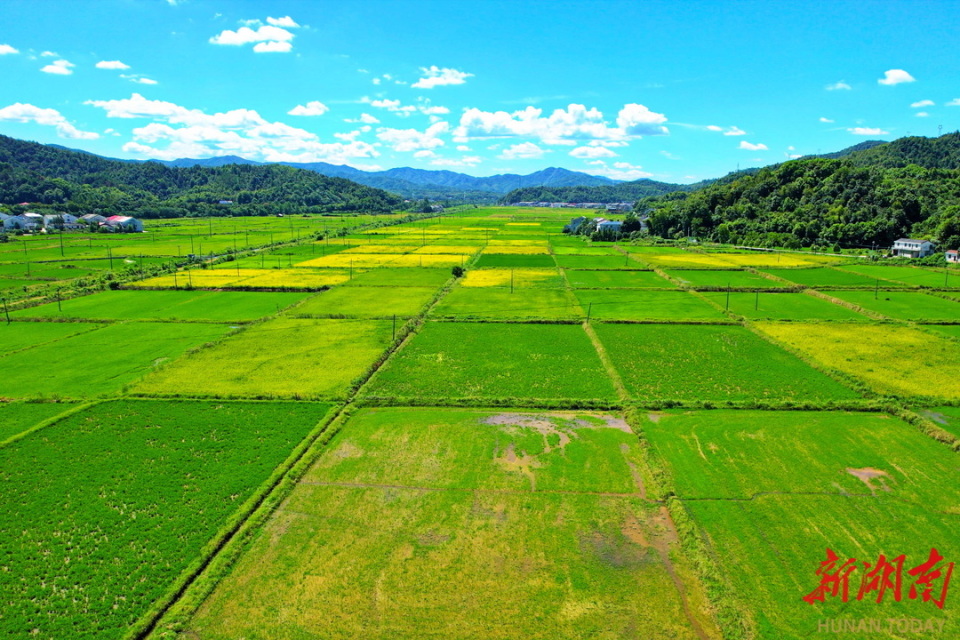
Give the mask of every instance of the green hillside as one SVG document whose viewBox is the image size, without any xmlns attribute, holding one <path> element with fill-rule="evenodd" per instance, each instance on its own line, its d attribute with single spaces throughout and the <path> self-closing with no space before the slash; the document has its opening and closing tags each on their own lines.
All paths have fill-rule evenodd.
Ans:
<svg viewBox="0 0 960 640">
<path fill-rule="evenodd" d="M 201 215 L 264 215 L 269 214 L 344 211 L 384 212 L 402 205 L 401 197 L 381 190 L 364 186 L 343 178 L 329 178 L 310 171 L 277 165 L 229 165 L 217 167 L 168 167 L 156 162 L 137 163 L 112 160 L 89 154 L 0 136 L 0 203 L 11 205 L 23 202 L 48 206 L 55 210 L 76 213 L 97 212 L 106 215 L 123 213 L 145 218 L 164 218 Z M 231 205 L 220 205 L 219 201 L 232 201 Z M 31 206 L 37 211 L 44 207 Z"/>
</svg>

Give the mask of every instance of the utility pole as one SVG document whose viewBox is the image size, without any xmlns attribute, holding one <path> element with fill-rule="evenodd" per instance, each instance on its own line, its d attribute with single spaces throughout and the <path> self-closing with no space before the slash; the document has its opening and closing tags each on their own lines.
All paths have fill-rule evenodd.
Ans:
<svg viewBox="0 0 960 640">
<path fill-rule="evenodd" d="M 5 312 L 6 320 L 7 324 L 10 324 L 10 319 L 8 307 L 6 298 L 3 298 L 4 314 Z"/>
<path fill-rule="evenodd" d="M 393 326 L 392 341 L 395 341 L 396 335 L 396 314 L 394 314 L 393 317 Z"/>
<path fill-rule="evenodd" d="M 61 289 L 58 287 L 56 291 L 57 296 L 58 312 L 62 313 L 61 298 Z"/>
<path fill-rule="evenodd" d="M 591 317 L 592 309 L 592 302 L 591 302 L 589 303 L 588 304 L 588 311 L 587 315 L 586 320 L 589 323 Z"/>
</svg>

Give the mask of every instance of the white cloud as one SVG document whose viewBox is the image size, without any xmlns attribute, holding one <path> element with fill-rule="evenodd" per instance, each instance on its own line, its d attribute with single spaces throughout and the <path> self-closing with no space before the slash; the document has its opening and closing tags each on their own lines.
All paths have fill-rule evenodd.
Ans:
<svg viewBox="0 0 960 640">
<path fill-rule="evenodd" d="M 52 51 L 47 50 L 42 52 L 41 52 L 40 56 L 43 57 L 59 57 L 59 54 L 56 53 Z"/>
<path fill-rule="evenodd" d="M 232 154 L 267 162 L 326 162 L 345 164 L 356 158 L 376 157 L 380 154 L 372 144 L 358 141 L 324 143 L 314 133 L 279 122 L 268 122 L 255 110 L 241 109 L 212 114 L 159 100 L 149 100 L 135 93 L 128 99 L 101 101 L 87 101 L 86 104 L 103 109 L 110 118 L 142 118 L 154 120 L 149 124 L 133 130 L 134 139 L 122 147 L 125 151 L 159 159 L 173 159 L 183 157 L 208 157 Z"/>
<path fill-rule="evenodd" d="M 929 115 L 929 113 L 924 111 L 920 111 L 915 114 L 916 117 L 928 117 Z"/>
<path fill-rule="evenodd" d="M 417 111 L 417 107 L 410 105 L 403 106 L 399 100 L 381 99 L 372 100 L 367 97 L 363 97 L 360 102 L 368 104 L 373 107 L 387 110 L 401 116 L 408 116 Z"/>
<path fill-rule="evenodd" d="M 625 135 L 632 137 L 646 135 L 664 135 L 668 133 L 667 127 L 661 126 L 667 119 L 665 115 L 650 111 L 646 106 L 635 103 L 628 103 L 618 112 L 617 123 Z"/>
<path fill-rule="evenodd" d="M 550 150 L 546 150 L 531 142 L 524 142 L 510 146 L 506 149 L 497 157 L 501 159 L 534 159 L 544 157 L 542 156 Z"/>
<path fill-rule="evenodd" d="M 851 86 L 843 81 L 838 82 L 834 83 L 824 86 L 827 91 L 845 90 L 851 90 Z"/>
<path fill-rule="evenodd" d="M 885 71 L 884 78 L 878 79 L 878 83 L 884 85 L 894 85 L 904 83 L 914 82 L 916 79 L 903 69 L 892 69 Z"/>
<path fill-rule="evenodd" d="M 438 86 L 457 85 L 464 84 L 467 77 L 473 77 L 473 74 L 467 73 L 451 68 L 440 68 L 436 66 L 432 66 L 428 68 L 422 67 L 421 71 L 424 75 L 411 86 L 414 88 L 430 89 Z"/>
<path fill-rule="evenodd" d="M 473 167 L 483 162 L 479 156 L 465 156 L 459 159 L 453 159 L 439 158 L 431 161 L 430 164 L 434 166 L 453 167 Z"/>
<path fill-rule="evenodd" d="M 82 131 L 78 129 L 65 118 L 61 113 L 54 109 L 36 107 L 31 104 L 16 103 L 0 109 L 0 121 L 8 121 L 25 123 L 30 122 L 45 126 L 52 126 L 56 128 L 59 137 L 70 139 L 96 139 L 100 137 L 98 133 Z"/>
<path fill-rule="evenodd" d="M 886 135 L 890 132 L 878 128 L 858 127 L 853 128 L 847 128 L 848 132 L 855 135 Z"/>
<path fill-rule="evenodd" d="M 382 81 L 381 78 L 377 77 L 373 78 L 372 78 L 371 82 L 375 85 L 380 85 Z"/>
<path fill-rule="evenodd" d="M 256 53 L 267 53 L 271 52 L 280 53 L 285 53 L 292 50 L 292 44 L 289 42 L 272 41 L 268 42 L 261 42 L 254 45 L 253 50 Z"/>
<path fill-rule="evenodd" d="M 427 115 L 442 115 L 449 114 L 450 112 L 449 108 L 442 106 L 420 106 L 419 109 L 420 112 Z"/>
<path fill-rule="evenodd" d="M 456 147 L 456 151 L 467 152 L 471 151 L 471 148 L 465 145 L 459 145 Z"/>
<path fill-rule="evenodd" d="M 502 111 L 488 112 L 473 108 L 466 110 L 461 117 L 460 125 L 454 132 L 456 142 L 464 142 L 478 138 L 533 138 L 547 144 L 559 144 L 574 145 L 594 140 L 625 141 L 630 138 L 642 135 L 662 135 L 669 132 L 661 123 L 666 121 L 666 116 L 653 112 L 640 104 L 627 104 L 618 114 L 616 127 L 611 127 L 598 109 L 571 103 L 566 109 L 555 109 L 551 115 L 544 117 L 541 109 L 529 106 L 523 110 L 510 113 Z"/>
<path fill-rule="evenodd" d="M 615 180 L 630 181 L 652 177 L 653 174 L 643 170 L 642 166 L 632 164 L 625 162 L 615 162 L 611 168 L 603 160 L 596 160 L 587 163 L 597 168 L 589 168 L 584 170 L 585 173 L 604 176 Z"/>
<path fill-rule="evenodd" d="M 717 132 L 722 132 L 723 128 L 719 126 L 715 125 L 709 125 L 705 127 L 707 130 Z"/>
<path fill-rule="evenodd" d="M 614 157 L 618 155 L 608 148 L 600 146 L 583 146 L 573 149 L 569 154 L 570 156 L 578 158 L 591 158 L 589 159 Z"/>
<path fill-rule="evenodd" d="M 150 85 L 154 85 L 159 84 L 155 80 L 145 77 L 139 77 L 132 79 L 133 82 L 141 84 Z"/>
<path fill-rule="evenodd" d="M 0 44 L 0 55 L 18 54 L 19 50 L 8 44 Z"/>
<path fill-rule="evenodd" d="M 676 156 L 665 150 L 661 150 L 660 153 L 665 157 L 671 160 L 679 160 L 680 158 Z"/>
<path fill-rule="evenodd" d="M 380 123 L 380 120 L 371 115 L 366 113 L 362 113 L 360 117 L 356 119 L 344 119 L 344 122 L 351 123 L 358 123 L 375 124 Z"/>
<path fill-rule="evenodd" d="M 836 121 L 825 117 L 820 117 L 818 122 L 825 123 L 833 123 Z"/>
<path fill-rule="evenodd" d="M 737 126 L 733 126 L 726 130 L 723 135 L 728 136 L 737 136 L 746 135 L 746 132 L 742 130 Z"/>
<path fill-rule="evenodd" d="M 259 26 L 255 31 L 246 25 L 235 31 L 225 30 L 209 39 L 210 43 L 220 45 L 239 46 L 256 43 L 253 49 L 256 53 L 273 52 L 289 52 L 292 48 L 293 33 L 281 27 L 271 24 Z"/>
<path fill-rule="evenodd" d="M 76 66 L 72 63 L 64 59 L 60 59 L 55 61 L 49 65 L 45 66 L 40 70 L 43 72 L 58 75 L 69 75 L 73 73 L 72 68 Z"/>
<path fill-rule="evenodd" d="M 935 106 L 935 104 L 932 100 L 926 99 L 910 104 L 911 108 L 921 108 L 931 106 Z"/>
<path fill-rule="evenodd" d="M 755 151 L 758 150 L 768 150 L 768 147 L 764 144 L 760 143 L 756 144 L 750 143 L 744 140 L 740 142 L 739 149 Z"/>
<path fill-rule="evenodd" d="M 293 20 L 290 16 L 285 16 L 280 18 L 266 17 L 267 24 L 279 27 L 294 28 L 298 28 L 300 25 Z"/>
<path fill-rule="evenodd" d="M 385 143 L 390 144 L 395 151 L 404 152 L 435 148 L 446 144 L 438 136 L 449 132 L 449 124 L 445 122 L 439 122 L 431 125 L 423 132 L 416 129 L 403 129 L 383 128 L 377 129 L 377 138 Z"/>
<path fill-rule="evenodd" d="M 129 65 L 126 64 L 118 60 L 114 60 L 110 61 L 103 60 L 96 63 L 95 67 L 99 69 L 121 70 L 130 69 Z"/>
<path fill-rule="evenodd" d="M 355 130 L 350 132 L 344 133 L 334 133 L 333 135 L 338 139 L 345 141 L 350 142 L 354 141 L 357 137 L 363 133 L 361 130 Z"/>
<path fill-rule="evenodd" d="M 436 153 L 429 149 L 425 149 L 416 152 L 413 154 L 415 158 L 421 159 L 424 158 L 434 158 L 438 157 Z"/>
<path fill-rule="evenodd" d="M 288 115 L 301 116 L 320 116 L 329 111 L 329 107 L 318 101 L 311 101 L 304 105 L 298 105 L 289 111 L 288 110 Z"/>
</svg>

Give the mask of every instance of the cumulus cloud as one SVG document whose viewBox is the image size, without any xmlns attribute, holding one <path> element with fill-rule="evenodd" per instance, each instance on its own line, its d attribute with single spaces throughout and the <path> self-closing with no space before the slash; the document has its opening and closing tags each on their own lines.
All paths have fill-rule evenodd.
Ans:
<svg viewBox="0 0 960 640">
<path fill-rule="evenodd" d="M 284 42 L 278 41 L 270 41 L 266 42 L 260 42 L 254 45 L 253 50 L 256 53 L 268 53 L 272 52 L 277 53 L 285 53 L 292 50 L 292 44 L 288 41 Z"/>
<path fill-rule="evenodd" d="M 843 81 L 839 81 L 831 84 L 826 85 L 825 88 L 827 91 L 846 90 L 851 90 L 851 86 Z"/>
<path fill-rule="evenodd" d="M 932 100 L 927 99 L 921 100 L 910 104 L 911 108 L 921 108 L 931 106 L 935 106 L 935 104 Z"/>
<path fill-rule="evenodd" d="M 466 152 L 471 151 L 471 148 L 465 145 L 458 145 L 456 148 L 457 151 Z"/>
<path fill-rule="evenodd" d="M 757 150 L 768 150 L 768 147 L 764 144 L 760 143 L 756 144 L 750 143 L 744 140 L 740 142 L 739 149 L 746 150 L 756 151 Z"/>
<path fill-rule="evenodd" d="M 375 124 L 380 123 L 380 120 L 371 115 L 366 113 L 362 113 L 360 117 L 356 119 L 344 119 L 344 122 L 351 123 L 356 123 Z"/>
<path fill-rule="evenodd" d="M 46 73 L 58 75 L 70 75 L 73 73 L 72 68 L 76 66 L 67 60 L 61 59 L 41 68 L 41 71 Z"/>
<path fill-rule="evenodd" d="M 401 100 L 381 99 L 372 100 L 368 97 L 362 97 L 361 102 L 369 105 L 375 108 L 383 109 L 401 116 L 408 116 L 417 111 L 417 107 L 412 105 L 402 105 Z"/>
<path fill-rule="evenodd" d="M 300 25 L 293 20 L 290 16 L 286 16 L 279 18 L 267 17 L 266 20 L 269 25 L 280 27 L 293 28 L 298 28 Z"/>
<path fill-rule="evenodd" d="M 608 148 L 600 146 L 583 146 L 573 149 L 569 154 L 570 156 L 578 158 L 584 158 L 591 159 L 615 157 L 617 154 L 612 151 Z"/>
<path fill-rule="evenodd" d="M 504 150 L 498 157 L 502 159 L 531 159 L 540 158 L 549 151 L 540 147 L 532 142 L 525 142 L 513 145 Z"/>
<path fill-rule="evenodd" d="M 946 103 L 945 106 L 951 107 L 954 106 L 960 106 L 960 98 L 956 98 Z"/>
<path fill-rule="evenodd" d="M 434 65 L 428 68 L 422 66 L 421 71 L 423 76 L 411 86 L 414 88 L 430 89 L 438 86 L 457 85 L 464 84 L 467 77 L 473 77 L 473 74 L 464 72 L 450 68 L 440 68 Z"/>
<path fill-rule="evenodd" d="M 920 111 L 915 114 L 916 117 L 928 117 L 929 115 L 929 113 L 924 111 Z"/>
<path fill-rule="evenodd" d="M 435 158 L 439 156 L 433 151 L 428 149 L 424 149 L 416 152 L 413 154 L 415 158 L 421 159 L 426 158 Z"/>
<path fill-rule="evenodd" d="M 818 122 L 825 123 L 833 123 L 836 121 L 825 117 L 820 117 Z"/>
<path fill-rule="evenodd" d="M 157 81 L 151 79 L 137 74 L 120 74 L 121 78 L 130 80 L 132 82 L 140 84 L 150 85 L 154 85 L 158 84 Z"/>
<path fill-rule="evenodd" d="M 530 106 L 521 111 L 510 113 L 502 111 L 488 112 L 473 108 L 466 110 L 461 117 L 460 125 L 454 132 L 456 142 L 466 142 L 472 139 L 497 138 L 532 138 L 547 144 L 562 144 L 569 145 L 584 144 L 590 141 L 622 141 L 643 135 L 663 135 L 669 132 L 661 123 L 666 121 L 666 116 L 651 111 L 642 105 L 634 104 L 625 105 L 618 114 L 616 127 L 611 126 L 598 109 L 571 103 L 566 109 L 556 109 L 548 116 L 543 116 L 543 110 Z"/>
<path fill-rule="evenodd" d="M 848 132 L 855 135 L 886 135 L 890 133 L 879 128 L 859 127 L 853 128 L 847 128 Z"/>
<path fill-rule="evenodd" d="M 878 83 L 884 85 L 894 85 L 904 83 L 914 82 L 915 78 L 910 75 L 907 71 L 900 69 L 892 69 L 885 71 L 883 78 L 878 79 Z"/>
<path fill-rule="evenodd" d="M 54 109 L 37 107 L 31 104 L 16 103 L 0 109 L 0 121 L 19 122 L 23 123 L 32 122 L 39 125 L 56 127 L 58 137 L 69 139 L 96 139 L 100 137 L 98 133 L 82 131 L 78 129 L 72 124 L 58 111 Z"/>
<path fill-rule="evenodd" d="M 356 158 L 376 157 L 380 154 L 372 144 L 358 141 L 324 143 L 311 132 L 282 123 L 266 121 L 256 110 L 240 109 L 210 114 L 165 101 L 147 99 L 135 93 L 128 99 L 100 101 L 91 100 L 84 103 L 104 110 L 107 117 L 128 119 L 141 118 L 153 121 L 133 130 L 134 139 L 123 146 L 124 151 L 158 159 L 174 159 L 182 157 L 209 157 L 225 155 L 239 155 L 249 159 L 267 162 L 328 162 L 345 165 Z"/>
<path fill-rule="evenodd" d="M 723 135 L 728 136 L 737 136 L 746 135 L 746 132 L 742 130 L 737 126 L 733 126 L 726 130 Z"/>
<path fill-rule="evenodd" d="M 210 43 L 218 45 L 239 46 L 250 44 L 254 44 L 253 51 L 258 53 L 277 52 L 283 53 L 291 51 L 294 34 L 286 29 L 300 26 L 287 16 L 283 18 L 267 18 L 268 25 L 262 25 L 259 20 L 245 21 L 246 23 L 258 27 L 254 29 L 249 26 L 244 26 L 237 30 L 225 30 L 209 39 Z"/>
<path fill-rule="evenodd" d="M 20 53 L 19 50 L 8 44 L 0 44 L 0 55 L 5 55 L 16 54 Z"/>
<path fill-rule="evenodd" d="M 96 63 L 95 67 L 99 69 L 120 70 L 125 70 L 130 68 L 130 66 L 118 60 L 106 61 L 108 60 L 104 60 Z"/>
<path fill-rule="evenodd" d="M 602 160 L 595 160 L 588 163 L 593 166 L 584 170 L 585 173 L 604 176 L 615 180 L 630 181 L 652 177 L 652 173 L 643 170 L 642 166 L 632 164 L 625 162 L 615 162 L 612 167 Z"/>
<path fill-rule="evenodd" d="M 661 126 L 667 119 L 664 114 L 653 112 L 643 105 L 634 103 L 628 103 L 620 110 L 616 122 L 625 135 L 632 137 L 647 135 L 664 135 L 668 133 L 667 127 Z"/>
<path fill-rule="evenodd" d="M 329 107 L 318 101 L 311 101 L 304 105 L 298 105 L 289 111 L 288 110 L 288 115 L 301 116 L 320 116 L 329 111 Z"/>
<path fill-rule="evenodd" d="M 392 146 L 395 151 L 402 152 L 416 151 L 422 149 L 432 149 L 444 145 L 445 141 L 437 136 L 449 133 L 449 124 L 445 122 L 438 122 L 431 125 L 422 132 L 416 129 L 405 129 L 383 128 L 378 129 L 376 134 L 378 139 Z"/>
</svg>

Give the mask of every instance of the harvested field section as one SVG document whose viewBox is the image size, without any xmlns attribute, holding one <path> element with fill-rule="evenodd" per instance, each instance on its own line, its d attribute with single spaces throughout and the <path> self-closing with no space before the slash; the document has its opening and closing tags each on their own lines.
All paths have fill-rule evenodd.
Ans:
<svg viewBox="0 0 960 640">
<path fill-rule="evenodd" d="M 375 409 L 360 412 L 348 423 L 252 545 L 249 552 L 200 609 L 186 630 L 205 638 L 250 637 L 269 625 L 272 637 L 290 639 L 312 635 L 319 627 L 327 638 L 503 638 L 664 637 L 695 640 L 697 624 L 715 638 L 715 625 L 698 611 L 704 600 L 695 580 L 684 584 L 687 607 L 679 596 L 670 574 L 688 577 L 686 569 L 667 564 L 676 539 L 660 508 L 644 502 L 630 471 L 641 464 L 637 439 L 622 429 L 616 417 L 599 415 L 506 413 L 427 409 Z M 536 477 L 537 492 L 531 490 L 529 476 Z"/>
</svg>

